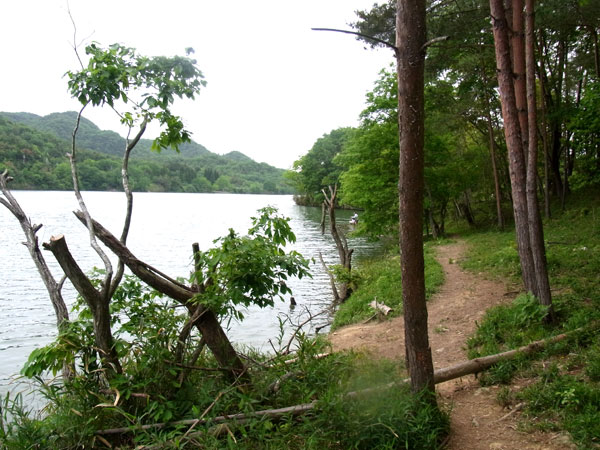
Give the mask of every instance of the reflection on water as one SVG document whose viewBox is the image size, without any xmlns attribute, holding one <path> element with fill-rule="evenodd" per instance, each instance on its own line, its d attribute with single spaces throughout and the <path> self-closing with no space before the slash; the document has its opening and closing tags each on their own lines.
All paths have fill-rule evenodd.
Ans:
<svg viewBox="0 0 600 450">
<path fill-rule="evenodd" d="M 270 350 L 269 340 L 275 341 L 279 333 L 279 318 L 296 324 L 311 315 L 329 308 L 332 298 L 328 278 L 318 258 L 319 251 L 328 265 L 337 263 L 337 252 L 330 234 L 321 235 L 320 226 L 321 209 L 296 206 L 290 196 L 216 194 L 136 193 L 134 197 L 134 212 L 128 246 L 137 257 L 173 277 L 187 277 L 191 270 L 192 242 L 198 242 L 203 250 L 210 248 L 214 239 L 225 234 L 230 227 L 241 233 L 246 232 L 257 209 L 270 205 L 277 207 L 282 214 L 291 218 L 291 226 L 298 240 L 291 247 L 311 260 L 312 279 L 289 280 L 298 306 L 290 309 L 289 298 L 271 308 L 250 308 L 244 312 L 245 320 L 241 323 L 231 322 L 227 334 L 238 344 Z M 25 246 L 20 244 L 24 238 L 18 222 L 4 207 L 0 207 L 0 325 L 0 394 L 6 392 L 8 383 L 17 374 L 32 350 L 51 341 L 56 335 L 55 317 L 45 289 Z M 64 234 L 71 250 L 84 271 L 102 264 L 89 245 L 87 232 L 70 212 L 78 209 L 73 192 L 18 191 L 13 193 L 33 222 L 44 224 L 38 235 L 40 242 L 48 241 L 52 235 Z M 124 194 L 114 192 L 89 192 L 84 194 L 91 215 L 115 234 L 119 234 L 124 214 Z M 350 238 L 350 246 L 355 249 L 355 258 L 367 253 L 374 247 L 362 239 Z M 349 232 L 350 211 L 341 211 L 338 215 L 339 226 Z M 310 331 L 329 322 L 328 314 L 322 314 L 311 323 Z M 62 292 L 66 301 L 72 303 L 76 292 L 67 282 Z M 57 277 L 61 272 L 52 255 L 45 252 L 48 264 Z"/>
</svg>

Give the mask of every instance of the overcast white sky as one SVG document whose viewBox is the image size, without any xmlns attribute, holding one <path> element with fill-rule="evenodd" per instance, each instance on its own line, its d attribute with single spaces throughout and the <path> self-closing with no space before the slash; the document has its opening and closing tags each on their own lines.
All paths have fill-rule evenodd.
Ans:
<svg viewBox="0 0 600 450">
<path fill-rule="evenodd" d="M 318 138 L 337 127 L 358 125 L 358 115 L 364 107 L 365 93 L 371 90 L 380 70 L 394 61 L 390 50 L 367 50 L 353 36 L 339 33 L 311 31 L 310 27 L 349 28 L 348 23 L 355 20 L 354 10 L 371 8 L 374 0 L 144 0 L 69 0 L 69 6 L 77 27 L 77 40 L 96 41 L 104 45 L 117 42 L 133 47 L 146 56 L 184 54 L 185 47 L 193 47 L 198 64 L 208 84 L 194 102 L 180 102 L 176 108 L 193 134 L 192 139 L 219 154 L 237 150 L 258 161 L 286 168 L 309 150 Z M 66 0 L 20 0 L 0 2 L 0 35 L 2 62 L 0 72 L 0 111 L 36 113 L 40 115 L 78 109 L 78 104 L 68 96 L 64 72 L 79 67 L 72 48 L 73 27 L 68 16 Z M 122 131 L 111 110 L 88 109 L 85 115 L 101 128 Z"/>
</svg>

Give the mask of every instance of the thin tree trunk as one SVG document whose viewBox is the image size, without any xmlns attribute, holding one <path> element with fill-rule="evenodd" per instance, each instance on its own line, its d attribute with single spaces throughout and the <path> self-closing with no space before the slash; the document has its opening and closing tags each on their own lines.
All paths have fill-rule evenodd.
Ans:
<svg viewBox="0 0 600 450">
<path fill-rule="evenodd" d="M 541 103 L 542 116 L 541 123 L 542 126 L 541 133 L 543 143 L 544 155 L 544 206 L 545 216 L 548 220 L 551 216 L 550 201 L 550 187 L 549 183 L 550 177 L 550 160 L 548 140 L 547 110 L 546 93 L 545 95 L 546 89 L 545 76 L 541 75 L 545 71 L 544 66 L 543 57 L 540 56 L 539 78 L 541 95 L 540 99 Z"/>
<path fill-rule="evenodd" d="M 534 29 L 534 0 L 526 0 L 526 69 L 528 122 L 529 126 L 527 180 L 527 196 L 529 231 L 538 290 L 537 295 L 539 303 L 549 307 L 548 315 L 549 321 L 553 320 L 552 304 L 550 288 L 548 277 L 543 228 L 538 206 L 537 191 L 537 148 L 538 144 L 537 133 L 537 108 L 535 74 Z"/>
<path fill-rule="evenodd" d="M 425 13 L 425 0 L 398 0 L 397 5 L 396 27 L 399 137 L 400 151 L 400 237 L 402 272 L 402 292 L 405 326 L 405 338 L 407 365 L 411 378 L 411 387 L 414 392 L 426 390 L 433 393 L 434 389 L 432 357 L 428 339 L 427 312 L 425 298 L 423 238 L 424 152 L 424 69 L 426 34 Z M 435 402 L 433 394 L 430 401 Z"/>
<path fill-rule="evenodd" d="M 504 230 L 504 220 L 501 205 L 501 193 L 496 158 L 494 134 L 491 115 L 489 98 L 486 95 L 488 106 L 486 113 L 490 150 L 490 154 L 492 166 L 494 182 L 498 226 L 500 230 Z"/>
<path fill-rule="evenodd" d="M 511 182 L 515 223 L 517 242 L 523 279 L 526 290 L 532 292 L 537 295 L 537 286 L 529 236 L 526 187 L 526 170 L 522 144 L 521 132 L 514 90 L 508 34 L 508 28 L 502 0 L 490 0 L 490 6 L 492 18 L 496 57 L 498 68 L 498 79 L 504 123 L 504 127 L 509 159 L 509 171 Z"/>
</svg>

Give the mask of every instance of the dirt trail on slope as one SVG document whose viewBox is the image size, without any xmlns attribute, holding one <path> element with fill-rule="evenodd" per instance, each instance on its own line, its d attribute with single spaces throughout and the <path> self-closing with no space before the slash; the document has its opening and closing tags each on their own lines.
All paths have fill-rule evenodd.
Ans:
<svg viewBox="0 0 600 450">
<path fill-rule="evenodd" d="M 445 283 L 440 290 L 428 303 L 429 335 L 435 369 L 446 367 L 466 360 L 466 339 L 476 330 L 476 321 L 480 321 L 486 310 L 493 306 L 512 301 L 515 289 L 501 282 L 488 280 L 481 276 L 462 270 L 458 263 L 465 253 L 466 245 L 463 240 L 437 247 L 437 258 L 445 272 Z M 496 402 L 497 386 L 482 388 L 472 375 L 436 385 L 440 402 L 451 407 L 451 432 L 446 448 L 450 450 L 559 450 L 574 449 L 567 436 L 555 433 L 525 433 L 517 430 L 519 412 L 505 409 Z M 403 316 L 379 323 L 358 324 L 345 327 L 329 334 L 334 350 L 364 349 L 375 357 L 393 359 L 404 358 L 404 327 Z"/>
</svg>

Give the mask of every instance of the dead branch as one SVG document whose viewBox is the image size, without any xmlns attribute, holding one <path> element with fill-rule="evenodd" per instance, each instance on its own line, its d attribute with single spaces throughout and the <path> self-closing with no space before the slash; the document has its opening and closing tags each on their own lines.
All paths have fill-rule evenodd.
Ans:
<svg viewBox="0 0 600 450">
<path fill-rule="evenodd" d="M 58 328 L 60 329 L 63 322 L 69 320 L 68 309 L 62 296 L 62 286 L 64 282 L 64 278 L 57 282 L 51 272 L 40 249 L 36 234 L 42 226 L 41 224 L 36 225 L 31 223 L 31 221 L 26 215 L 18 202 L 8 187 L 8 183 L 12 180 L 6 169 L 0 176 L 0 189 L 5 198 L 0 198 L 0 202 L 13 214 L 18 221 L 26 237 L 26 246 L 50 297 L 51 302 L 54 309 Z"/>
<path fill-rule="evenodd" d="M 98 239 L 120 258 L 129 269 L 139 278 L 147 284 L 162 293 L 179 302 L 187 308 L 190 315 L 194 315 L 199 308 L 201 317 L 194 324 L 205 339 L 207 345 L 214 355 L 220 367 L 232 368 L 230 373 L 233 378 L 241 377 L 246 380 L 247 374 L 243 364 L 221 326 L 214 312 L 200 304 L 191 301 L 197 294 L 194 290 L 172 279 L 135 257 L 131 251 L 97 221 L 91 219 L 94 232 Z M 82 213 L 74 213 L 79 220 L 85 223 Z"/>
<path fill-rule="evenodd" d="M 336 223 L 335 209 L 337 193 L 337 183 L 333 186 L 328 186 L 329 194 L 323 188 L 322 191 L 324 198 L 324 208 L 327 208 L 330 224 L 330 232 L 335 243 L 340 260 L 340 265 L 350 273 L 351 271 L 351 262 L 353 250 L 348 248 L 348 244 L 344 234 L 338 231 Z M 337 294 L 336 303 L 345 301 L 350 295 L 352 290 L 348 283 L 341 283 L 338 289 L 334 289 L 334 298 L 336 295 L 335 291 L 337 290 Z"/>
<path fill-rule="evenodd" d="M 307 307 L 306 311 L 309 315 L 308 319 L 307 319 L 297 326 L 289 340 L 285 350 L 285 351 L 281 354 L 286 355 L 290 353 L 290 348 L 293 341 L 302 327 L 311 321 L 316 317 L 328 311 L 324 310 L 318 313 L 313 315 Z"/>
<path fill-rule="evenodd" d="M 583 328 L 578 329 L 543 340 L 536 341 L 520 348 L 497 354 L 474 359 L 445 368 L 436 370 L 434 374 L 434 381 L 436 385 L 462 376 L 480 372 L 501 361 L 512 359 L 519 355 L 532 353 L 542 349 L 549 344 L 561 341 L 574 334 L 583 330 Z M 168 423 L 147 424 L 134 429 L 126 427 L 96 431 L 97 435 L 111 435 L 129 433 L 134 431 L 161 428 L 168 426 L 213 423 L 233 422 L 238 424 L 247 421 L 264 417 L 275 419 L 288 415 L 296 416 L 304 414 L 315 408 L 316 400 L 310 403 L 292 406 L 284 408 L 263 410 L 245 414 L 241 413 L 237 414 L 219 416 L 212 419 L 207 419 L 200 421 L 196 419 L 185 420 Z M 344 395 L 351 398 L 392 387 L 398 384 L 405 384 L 410 382 L 409 378 L 396 382 L 359 391 L 351 392 Z"/>
<path fill-rule="evenodd" d="M 369 40 L 379 43 L 393 50 L 396 56 L 398 53 L 398 48 L 394 45 L 388 42 L 378 38 L 368 35 L 361 33 L 348 30 L 335 29 L 331 28 L 311 28 L 311 30 L 316 31 L 326 31 L 337 32 L 346 34 L 350 34 L 362 37 Z"/>
<path fill-rule="evenodd" d="M 295 378 L 299 376 L 304 372 L 301 371 L 292 371 L 286 373 L 280 377 L 272 383 L 271 383 L 267 389 L 268 392 L 272 393 L 276 393 L 280 390 L 281 386 L 282 383 L 292 378 Z"/>
<path fill-rule="evenodd" d="M 57 282 L 50 270 L 40 249 L 38 239 L 36 234 L 41 228 L 43 224 L 32 224 L 30 219 L 26 215 L 18 202 L 8 187 L 8 183 L 12 180 L 6 169 L 0 176 L 0 189 L 5 198 L 0 198 L 0 203 L 4 205 L 15 217 L 18 221 L 26 238 L 25 244 L 42 280 L 45 286 L 55 313 L 57 325 L 59 332 L 63 326 L 69 319 L 68 309 L 62 295 L 62 289 L 66 276 L 63 275 L 59 281 Z M 65 364 L 61 373 L 65 379 L 69 378 L 75 373 L 75 369 L 73 365 Z"/>
<path fill-rule="evenodd" d="M 201 354 L 206 344 L 206 340 L 202 337 L 197 348 L 195 349 L 190 358 L 188 364 L 190 365 L 194 365 Z M 183 384 L 185 377 L 189 374 L 189 370 L 183 369 L 179 375 L 178 379 L 179 385 Z"/>
<path fill-rule="evenodd" d="M 442 369 L 434 371 L 434 382 L 437 384 L 466 375 L 480 372 L 487 369 L 498 362 L 512 359 L 520 355 L 526 354 L 530 354 L 543 348 L 547 345 L 553 343 L 558 342 L 565 339 L 574 333 L 582 331 L 582 328 L 566 333 L 560 334 L 547 339 L 536 341 L 516 349 L 488 356 L 477 358 Z"/>
<path fill-rule="evenodd" d="M 429 47 L 439 42 L 441 42 L 449 40 L 451 38 L 448 36 L 442 36 L 431 39 L 421 46 L 421 52 L 425 50 Z"/>
<path fill-rule="evenodd" d="M 329 321 L 323 325 L 316 327 L 315 328 L 315 334 L 318 334 L 322 329 L 327 327 L 328 326 L 332 325 L 332 321 Z"/>
<path fill-rule="evenodd" d="M 325 263 L 321 253 L 319 250 L 318 255 L 320 260 L 329 278 L 332 291 L 334 299 L 334 304 L 337 304 L 336 305 L 340 303 L 340 297 L 335 283 L 335 279 L 333 274 L 329 269 Z"/>
<path fill-rule="evenodd" d="M 123 427 L 96 431 L 96 435 L 119 435 L 141 430 L 156 429 L 160 429 L 168 426 L 185 425 L 215 423 L 215 424 L 228 422 L 241 423 L 253 419 L 265 417 L 274 418 L 279 418 L 285 415 L 290 415 L 295 416 L 303 414 L 313 409 L 317 401 L 314 401 L 310 403 L 282 408 L 258 411 L 246 414 L 242 413 L 218 416 L 210 419 L 193 419 L 170 422 L 171 423 L 159 423 L 143 425 L 136 428 Z"/>
</svg>

